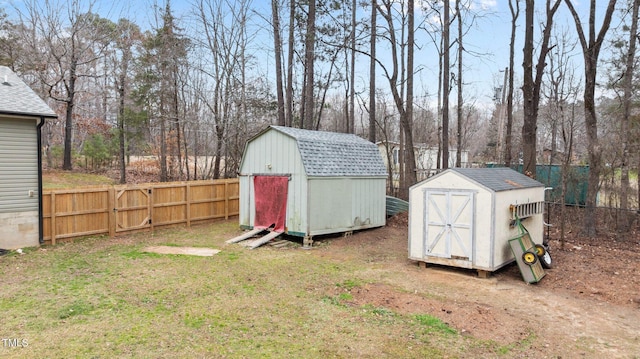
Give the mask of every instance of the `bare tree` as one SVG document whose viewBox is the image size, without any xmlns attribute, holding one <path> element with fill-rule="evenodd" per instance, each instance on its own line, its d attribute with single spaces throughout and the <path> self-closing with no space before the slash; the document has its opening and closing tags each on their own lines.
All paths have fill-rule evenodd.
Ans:
<svg viewBox="0 0 640 359">
<path fill-rule="evenodd" d="M 311 129 L 313 128 L 314 120 L 314 109 L 315 105 L 314 96 L 314 75 L 315 69 L 314 65 L 315 55 L 316 29 L 315 27 L 316 15 L 316 0 L 309 0 L 308 5 L 305 39 L 304 84 L 304 93 L 302 98 L 302 102 L 300 120 L 302 128 Z"/>
<path fill-rule="evenodd" d="M 356 48 L 356 7 L 357 5 L 356 0 L 352 0 L 351 5 L 351 29 L 349 38 L 350 42 L 350 58 L 349 91 L 349 108 L 347 122 L 348 133 L 355 133 L 355 78 L 356 56 L 357 49 Z"/>
<path fill-rule="evenodd" d="M 390 73 L 385 66 L 381 66 L 388 82 L 397 109 L 399 113 L 401 130 L 401 140 L 406 141 L 405 150 L 401 150 L 401 156 L 405 158 L 401 163 L 401 179 L 400 184 L 401 190 L 400 197 L 408 198 L 408 186 L 416 182 L 416 165 L 412 129 L 412 112 L 411 108 L 413 104 L 413 65 L 414 29 L 414 10 L 413 5 L 408 6 L 408 10 L 407 41 L 407 45 L 409 49 L 407 56 L 407 80 L 404 87 L 399 79 L 400 69 L 405 60 L 402 56 L 398 57 L 398 47 L 403 47 L 402 42 L 397 40 L 394 15 L 393 11 L 393 2 L 389 0 L 385 0 L 378 6 L 378 10 L 381 16 L 385 21 L 387 28 L 387 37 L 389 41 L 392 61 L 392 69 Z M 400 87 L 407 90 L 405 99 L 399 90 Z M 404 21 L 401 26 L 404 28 Z"/>
<path fill-rule="evenodd" d="M 242 103 L 244 88 L 243 82 L 237 80 L 244 78 L 245 49 L 247 45 L 247 25 L 250 6 L 250 0 L 246 0 L 230 3 L 223 0 L 200 0 L 198 7 L 198 22 L 204 31 L 202 43 L 212 62 L 200 70 L 208 75 L 212 83 L 213 89 L 208 93 L 201 93 L 200 97 L 211 113 L 213 118 L 216 139 L 215 156 L 213 170 L 213 177 L 218 179 L 221 175 L 221 162 L 225 149 L 224 145 L 227 141 L 227 131 L 232 122 L 242 116 L 236 115 L 244 109 L 236 107 Z"/>
<path fill-rule="evenodd" d="M 372 0 L 371 5 L 371 25 L 370 48 L 370 57 L 369 80 L 369 141 L 376 143 L 376 128 L 375 124 L 376 118 L 376 80 L 375 82 L 376 74 L 376 46 L 377 24 L 377 11 L 376 9 L 377 5 L 376 0 Z"/>
<path fill-rule="evenodd" d="M 623 211 L 622 220 L 618 222 L 618 230 L 625 232 L 629 231 L 630 223 L 628 214 L 629 204 L 628 198 L 630 185 L 629 184 L 630 139 L 630 123 L 632 99 L 633 87 L 633 79 L 635 70 L 636 58 L 636 43 L 638 35 L 638 13 L 640 4 L 640 0 L 632 0 L 631 7 L 632 5 L 631 26 L 629 32 L 629 37 L 625 65 L 625 71 L 622 81 L 622 85 L 624 93 L 623 98 L 623 114 L 621 122 L 622 149 L 620 206 Z"/>
<path fill-rule="evenodd" d="M 543 27 L 543 33 L 535 71 L 535 78 L 533 73 L 534 23 L 534 0 L 526 0 L 525 17 L 525 39 L 523 65 L 524 72 L 523 95 L 525 100 L 524 105 L 524 121 L 522 129 L 523 153 L 523 172 L 528 175 L 535 177 L 536 170 L 537 142 L 537 123 L 541 84 L 546 63 L 546 58 L 549 51 L 549 43 L 553 22 L 553 18 L 562 0 L 555 0 L 552 6 L 550 0 L 546 0 L 546 18 Z"/>
<path fill-rule="evenodd" d="M 406 175 L 405 173 L 406 186 L 405 190 L 408 199 L 408 190 L 409 186 L 417 182 L 416 164 L 415 157 L 415 148 L 413 144 L 413 128 L 414 78 L 414 59 L 415 37 L 415 16 L 414 1 L 409 1 L 407 13 L 408 17 L 407 42 L 407 66 L 406 103 L 406 111 L 405 116 L 400 118 L 408 148 L 407 153 L 407 159 L 408 165 L 405 165 Z"/>
<path fill-rule="evenodd" d="M 0 65 L 9 66 L 15 73 L 15 53 L 14 47 L 15 39 L 11 37 L 16 36 L 11 29 L 15 26 L 7 20 L 7 15 L 4 9 L 0 7 Z"/>
<path fill-rule="evenodd" d="M 606 34 L 610 26 L 613 12 L 616 4 L 616 0 L 609 0 L 601 27 L 597 34 L 595 21 L 596 13 L 596 1 L 592 0 L 590 4 L 590 10 L 588 24 L 588 38 L 584 31 L 582 22 L 571 0 L 565 0 L 573 18 L 583 54 L 585 87 L 584 92 L 584 106 L 588 145 L 587 149 L 590 167 L 586 203 L 586 209 L 583 228 L 586 235 L 592 237 L 596 235 L 596 229 L 595 212 L 598 188 L 600 184 L 601 162 L 601 149 L 598 142 L 598 123 L 595 105 L 595 94 L 597 71 L 597 65 L 600 52 Z"/>
<path fill-rule="evenodd" d="M 449 166 L 449 105 L 450 83 L 450 5 L 449 0 L 444 0 L 443 19 L 443 38 L 442 79 L 442 143 L 441 147 L 442 153 L 442 168 L 446 170 Z"/>
<path fill-rule="evenodd" d="M 118 137 L 118 155 L 120 175 L 120 184 L 126 183 L 126 163 L 125 159 L 126 151 L 126 132 L 125 123 L 127 99 L 129 96 L 129 69 L 133 61 L 133 47 L 135 43 L 141 41 L 141 33 L 138 26 L 126 19 L 120 19 L 116 25 L 115 40 L 115 47 L 120 52 L 119 59 L 119 74 L 116 80 L 116 85 L 118 97 L 118 117 L 117 121 Z"/>
<path fill-rule="evenodd" d="M 287 126 L 293 126 L 294 121 L 293 117 L 294 111 L 294 100 L 293 77 L 294 64 L 295 44 L 295 12 L 296 0 L 289 0 L 289 16 L 288 43 L 287 66 L 287 72 L 286 99 L 286 107 L 285 120 Z"/>
<path fill-rule="evenodd" d="M 548 70 L 545 74 L 542 90 L 542 94 L 546 99 L 546 105 L 542 110 L 547 121 L 542 123 L 546 128 L 550 141 L 548 145 L 550 149 L 548 164 L 553 165 L 559 162 L 561 167 L 560 194 L 555 200 L 560 202 L 559 211 L 559 221 L 561 248 L 564 249 L 566 221 L 565 201 L 569 179 L 571 175 L 571 165 L 574 152 L 574 140 L 579 122 L 575 113 L 576 102 L 579 92 L 580 79 L 575 75 L 575 66 L 571 59 L 577 43 L 571 39 L 568 32 L 564 31 L 560 34 L 553 34 L 555 44 L 557 44 L 548 56 Z M 547 183 L 551 182 L 551 168 L 548 173 Z"/>
<path fill-rule="evenodd" d="M 517 26 L 517 20 L 519 16 L 519 0 L 509 0 L 509 5 L 511 16 L 511 29 L 510 44 L 509 46 L 510 50 L 508 74 L 508 83 L 507 106 L 506 112 L 507 120 L 506 125 L 504 157 L 505 161 L 505 166 L 510 167 L 512 160 L 512 139 L 513 117 L 513 103 L 514 81 L 514 65 L 515 41 Z"/>
<path fill-rule="evenodd" d="M 94 0 L 83 6 L 77 0 L 69 0 L 64 4 L 46 0 L 42 2 L 30 0 L 25 2 L 25 20 L 33 24 L 34 37 L 41 39 L 46 46 L 46 51 L 38 56 L 43 62 L 38 65 L 46 67 L 47 71 L 40 72 L 42 82 L 47 89 L 50 98 L 65 105 L 65 112 L 63 169 L 69 170 L 73 169 L 72 157 L 75 107 L 77 103 L 78 87 L 78 80 L 92 76 L 89 70 L 94 63 L 104 55 L 103 51 L 108 41 L 104 40 L 110 35 L 100 26 L 103 24 L 99 16 L 92 14 Z"/>
<path fill-rule="evenodd" d="M 457 72 L 457 126 L 456 136 L 457 148 L 455 167 L 461 167 L 461 163 L 463 143 L 463 70 L 463 54 L 464 50 L 463 41 L 463 20 L 460 4 L 461 0 L 455 0 L 455 8 L 457 20 L 457 24 L 458 36 L 457 40 L 458 44 L 458 49 L 457 53 L 458 57 Z"/>
<path fill-rule="evenodd" d="M 279 0 L 271 0 L 272 20 L 274 43 L 274 48 L 276 72 L 276 83 L 277 103 L 278 125 L 283 126 L 285 125 L 285 108 L 283 88 L 282 58 L 282 42 L 280 33 L 281 29 L 280 30 Z"/>
</svg>

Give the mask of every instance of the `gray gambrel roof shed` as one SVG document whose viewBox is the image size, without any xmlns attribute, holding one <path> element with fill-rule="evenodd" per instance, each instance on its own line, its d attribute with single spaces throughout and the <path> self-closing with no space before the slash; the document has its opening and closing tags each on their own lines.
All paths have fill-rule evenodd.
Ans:
<svg viewBox="0 0 640 359">
<path fill-rule="evenodd" d="M 0 114 L 37 117 L 53 118 L 57 117 L 56 113 L 24 82 L 10 69 L 4 66 L 0 66 Z"/>
<path fill-rule="evenodd" d="M 313 131 L 281 126 L 270 126 L 267 130 L 272 129 L 288 135 L 296 141 L 307 176 L 387 176 L 386 168 L 377 148 L 374 144 L 353 134 L 349 134 L 321 131 Z"/>
<path fill-rule="evenodd" d="M 272 211 L 263 203 L 278 201 L 274 194 L 266 193 L 261 184 L 278 178 L 286 180 L 281 192 L 286 202 L 286 217 L 277 222 L 284 223 L 285 233 L 310 239 L 314 235 L 343 232 L 385 225 L 385 196 L 387 173 L 380 153 L 376 145 L 356 135 L 323 131 L 317 131 L 270 125 L 247 142 L 239 170 L 240 190 L 240 224 L 242 228 L 249 229 L 261 225 L 255 221 L 256 215 Z"/>
</svg>

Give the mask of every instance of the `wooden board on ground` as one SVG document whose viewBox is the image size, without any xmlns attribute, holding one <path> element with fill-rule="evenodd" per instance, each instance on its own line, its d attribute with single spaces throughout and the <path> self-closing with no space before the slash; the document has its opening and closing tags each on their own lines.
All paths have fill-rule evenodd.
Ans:
<svg viewBox="0 0 640 359">
<path fill-rule="evenodd" d="M 255 228 L 242 234 L 226 241 L 224 242 L 228 244 L 240 242 L 250 238 L 266 230 L 262 228 Z"/>
<path fill-rule="evenodd" d="M 241 243 L 241 245 L 248 247 L 251 249 L 254 249 L 272 240 L 282 234 L 282 232 L 278 232 L 272 231 L 274 232 L 269 232 L 265 236 L 252 240 Z"/>
<path fill-rule="evenodd" d="M 220 250 L 209 248 L 187 247 L 158 246 L 154 246 L 150 247 L 143 248 L 143 252 L 151 253 L 166 254 L 191 255 L 200 256 L 212 256 L 220 252 Z"/>
</svg>

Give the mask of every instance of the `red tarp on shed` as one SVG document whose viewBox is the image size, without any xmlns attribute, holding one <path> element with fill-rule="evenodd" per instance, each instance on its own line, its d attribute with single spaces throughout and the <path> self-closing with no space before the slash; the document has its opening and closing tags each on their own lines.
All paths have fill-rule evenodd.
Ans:
<svg viewBox="0 0 640 359">
<path fill-rule="evenodd" d="M 289 178 L 278 176 L 255 176 L 254 181 L 255 205 L 255 211 L 254 228 L 268 228 L 275 223 L 274 231 L 279 232 L 284 232 L 285 228 L 285 224 L 287 200 L 288 184 Z"/>
</svg>

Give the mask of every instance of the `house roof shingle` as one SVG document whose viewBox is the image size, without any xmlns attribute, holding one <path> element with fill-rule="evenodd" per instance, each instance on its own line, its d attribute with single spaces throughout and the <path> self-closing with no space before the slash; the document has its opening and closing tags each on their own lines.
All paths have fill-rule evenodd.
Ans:
<svg viewBox="0 0 640 359">
<path fill-rule="evenodd" d="M 10 69 L 4 66 L 0 66 L 0 114 L 20 115 L 24 115 L 53 118 L 58 116 L 39 96 Z"/>
<path fill-rule="evenodd" d="M 270 128 L 289 136 L 296 140 L 307 175 L 314 176 L 387 176 L 386 168 L 376 145 L 353 134 L 306 130 L 279 126 L 270 126 Z"/>
</svg>

